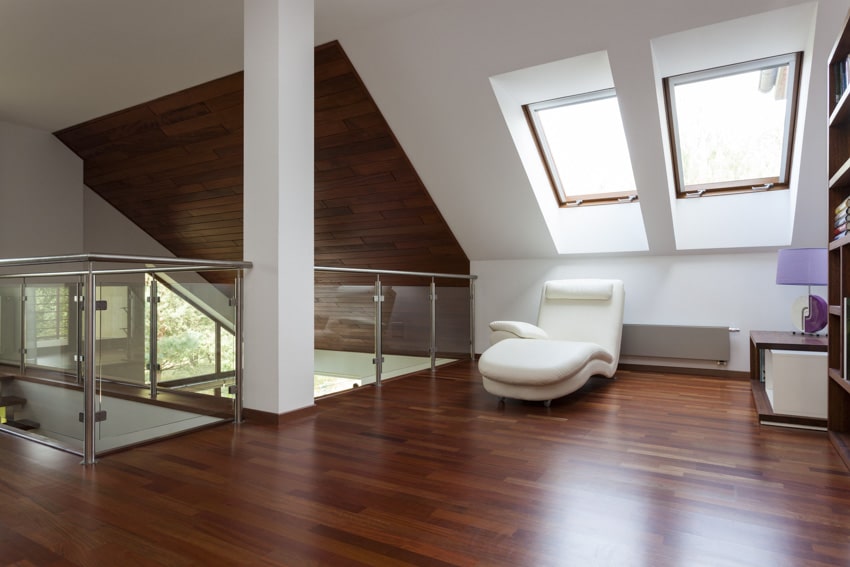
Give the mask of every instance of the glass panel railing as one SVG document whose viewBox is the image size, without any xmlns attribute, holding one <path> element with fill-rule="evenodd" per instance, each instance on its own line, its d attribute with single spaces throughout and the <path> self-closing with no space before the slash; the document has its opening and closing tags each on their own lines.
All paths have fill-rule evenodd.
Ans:
<svg viewBox="0 0 850 567">
<path fill-rule="evenodd" d="M 95 366 L 96 376 L 101 379 L 144 387 L 148 382 L 146 369 L 145 346 L 145 314 L 147 299 L 144 274 L 132 274 L 119 278 L 99 279 L 96 289 L 95 337 L 96 343 L 95 351 L 96 355 Z"/>
<path fill-rule="evenodd" d="M 3 370 L 17 372 L 21 365 L 22 331 L 23 280 L 9 279 L 11 280 L 0 280 L 0 364 Z"/>
<path fill-rule="evenodd" d="M 321 396 L 373 383 L 375 379 L 375 367 L 373 361 L 375 354 L 375 286 L 367 283 L 339 285 L 317 282 L 315 286 L 314 385 L 314 395 Z"/>
<path fill-rule="evenodd" d="M 474 276 L 317 267 L 315 286 L 315 384 L 314 395 L 318 397 L 378 381 L 418 371 L 471 355 L 471 293 Z M 381 292 L 381 333 L 377 341 L 374 332 L 377 315 L 375 298 L 379 283 Z M 440 275 L 447 281 L 439 288 L 431 282 Z M 441 306 L 439 295 L 445 290 L 445 306 Z M 380 352 L 380 368 L 375 364 Z M 436 325 L 446 325 L 442 330 Z"/>
<path fill-rule="evenodd" d="M 158 325 L 156 330 L 159 383 L 215 373 L 216 348 L 215 323 L 201 311 L 190 304 L 165 286 L 161 286 L 159 290 L 158 317 Z"/>
<path fill-rule="evenodd" d="M 13 397 L 22 402 L 4 408 L 3 424 L 15 431 L 47 444 L 82 455 L 84 447 L 84 425 L 80 418 L 83 407 L 83 397 L 82 390 L 78 388 L 58 387 L 56 382 L 35 378 L 17 376 L 3 380 L 0 390 L 4 398 Z"/>
<path fill-rule="evenodd" d="M 2 361 L 0 392 L 4 402 L 0 410 L 0 421 L 8 430 L 78 454 L 83 453 L 83 424 L 79 418 L 83 407 L 78 374 L 81 337 L 81 313 L 79 298 L 81 283 L 79 276 L 59 277 L 41 277 L 33 273 L 32 277 L 2 279 L 0 285 L 0 354 Z"/>
<path fill-rule="evenodd" d="M 438 360 L 450 360 L 470 357 L 471 349 L 471 307 L 469 282 L 454 280 L 437 280 L 436 323 L 436 356 Z"/>
<path fill-rule="evenodd" d="M 420 278 L 394 276 L 392 280 L 398 284 L 392 286 L 394 301 L 388 310 L 383 336 L 383 356 L 382 379 L 392 378 L 430 367 L 430 338 L 431 334 L 430 315 L 430 298 L 431 292 L 429 282 Z"/>
<path fill-rule="evenodd" d="M 116 449 L 210 425 L 232 419 L 229 408 L 216 412 L 205 411 L 201 414 L 200 407 L 182 403 L 179 407 L 142 402 L 140 398 L 117 391 L 105 384 L 105 394 L 96 396 L 95 411 L 105 419 L 96 423 L 96 454 L 102 455 Z"/>
<path fill-rule="evenodd" d="M 113 377 L 98 373 L 106 394 L 96 400 L 96 410 L 106 416 L 105 420 L 97 423 L 96 434 L 98 454 L 150 439 L 204 426 L 232 417 L 235 379 L 235 326 L 234 285 L 214 284 L 194 274 L 171 275 L 158 273 L 145 276 L 139 292 L 147 307 L 136 312 L 141 324 L 141 339 L 136 346 L 143 354 L 143 380 L 138 383 L 144 390 L 127 389 L 133 381 L 118 385 L 106 381 Z M 139 397 L 155 399 L 158 403 L 139 403 Z"/>
<path fill-rule="evenodd" d="M 26 367 L 32 367 L 69 375 L 76 375 L 79 328 L 79 304 L 75 299 L 79 294 L 79 278 L 64 279 L 56 278 L 28 278 L 24 287 L 25 300 L 23 304 L 24 330 L 24 359 Z"/>
<path fill-rule="evenodd" d="M 0 261 L 0 396 L 5 397 L 0 408 L 0 429 L 82 455 L 84 464 L 93 464 L 96 455 L 224 420 L 241 419 L 241 340 L 236 340 L 241 331 L 241 273 L 250 263 L 103 255 L 83 255 Z M 149 301 L 153 284 L 166 286 L 164 304 Z M 159 360 L 165 365 L 165 371 L 150 373 Z"/>
<path fill-rule="evenodd" d="M 232 301 L 235 293 L 234 286 L 221 284 L 212 285 L 208 282 L 187 281 L 185 277 L 178 279 L 160 280 L 157 290 L 159 298 L 157 305 L 156 350 L 158 371 L 158 386 L 173 392 L 189 392 L 219 397 L 231 397 L 230 391 L 235 382 L 236 357 L 235 324 L 235 311 Z"/>
</svg>

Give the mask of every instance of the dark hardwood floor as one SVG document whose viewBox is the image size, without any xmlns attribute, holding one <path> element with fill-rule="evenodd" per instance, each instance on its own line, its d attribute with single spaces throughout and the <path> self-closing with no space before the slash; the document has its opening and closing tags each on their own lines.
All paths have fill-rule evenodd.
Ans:
<svg viewBox="0 0 850 567">
<path fill-rule="evenodd" d="M 318 401 L 318 411 L 278 427 L 245 424 L 224 426 L 108 456 L 92 467 L 82 467 L 77 457 L 0 434 L 0 564 L 26 566 L 98 565 L 483 566 L 795 566 L 850 565 L 850 476 L 823 432 L 758 426 L 748 381 L 621 371 L 615 381 L 596 379 L 574 396 L 553 402 L 552 408 L 512 401 L 502 406 L 482 389 L 475 367 L 467 362 L 438 370 L 433 378 L 428 372 Z"/>
</svg>

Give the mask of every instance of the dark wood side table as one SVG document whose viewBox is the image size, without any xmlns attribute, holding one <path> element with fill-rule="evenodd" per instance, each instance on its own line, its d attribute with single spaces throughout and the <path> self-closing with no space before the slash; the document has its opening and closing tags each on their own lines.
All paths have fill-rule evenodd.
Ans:
<svg viewBox="0 0 850 567">
<path fill-rule="evenodd" d="M 750 331 L 750 377 L 753 396 L 760 423 L 819 428 L 826 429 L 827 420 L 820 418 L 780 414 L 774 413 L 765 389 L 763 370 L 764 362 L 764 350 L 771 349 L 794 351 L 804 351 L 827 352 L 828 340 L 826 336 L 806 335 L 791 332 L 769 331 Z"/>
</svg>

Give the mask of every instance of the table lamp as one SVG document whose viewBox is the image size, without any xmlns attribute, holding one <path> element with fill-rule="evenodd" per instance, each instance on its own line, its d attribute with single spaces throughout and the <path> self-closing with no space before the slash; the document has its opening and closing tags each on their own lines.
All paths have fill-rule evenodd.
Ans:
<svg viewBox="0 0 850 567">
<path fill-rule="evenodd" d="M 828 311 L 828 304 L 823 298 L 811 294 L 811 285 L 823 286 L 827 284 L 827 248 L 799 248 L 797 249 L 780 249 L 778 255 L 776 283 L 782 285 L 803 285 L 808 286 L 808 295 L 799 297 L 793 302 L 791 312 L 793 322 L 796 329 L 803 333 L 815 333 L 826 327 Z"/>
</svg>

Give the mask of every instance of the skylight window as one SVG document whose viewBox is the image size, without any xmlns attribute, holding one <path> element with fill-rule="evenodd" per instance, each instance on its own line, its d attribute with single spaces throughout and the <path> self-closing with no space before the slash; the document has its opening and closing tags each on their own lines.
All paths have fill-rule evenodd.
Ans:
<svg viewBox="0 0 850 567">
<path fill-rule="evenodd" d="M 797 102 L 799 54 L 791 54 L 664 78 L 665 94 L 671 134 L 677 196 L 687 197 L 720 192 L 762 191 L 788 188 L 791 158 L 791 143 Z"/>
<path fill-rule="evenodd" d="M 564 206 L 598 203 L 631 202 L 637 198 L 635 182 L 618 103 L 614 88 L 525 105 L 524 109 L 559 204 Z"/>
</svg>

